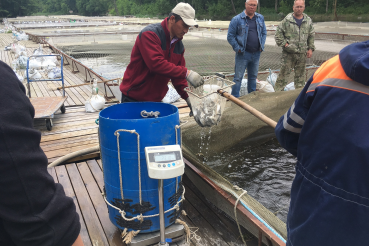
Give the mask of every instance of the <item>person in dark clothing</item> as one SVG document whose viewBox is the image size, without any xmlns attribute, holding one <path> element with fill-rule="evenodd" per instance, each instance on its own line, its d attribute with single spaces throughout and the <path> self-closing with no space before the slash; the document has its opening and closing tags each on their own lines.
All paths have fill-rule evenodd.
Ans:
<svg viewBox="0 0 369 246">
<path fill-rule="evenodd" d="M 0 246 L 84 246 L 80 236 L 79 237 L 80 227 L 79 218 L 72 198 L 66 197 L 63 188 L 60 184 L 55 184 L 53 179 L 47 171 L 48 160 L 40 146 L 41 133 L 33 128 L 34 109 L 25 92 L 25 88 L 8 65 L 0 61 L 0 179 Z"/>
<path fill-rule="evenodd" d="M 187 3 L 180 3 L 176 5 L 171 14 L 160 23 L 149 25 L 142 30 L 137 38 L 131 54 L 131 59 L 124 74 L 120 89 L 122 93 L 122 98 L 121 102 L 140 101 L 147 101 L 160 102 L 164 97 L 168 90 L 168 83 L 170 79 L 178 94 L 191 106 L 188 95 L 183 89 L 188 86 L 187 80 L 194 87 L 201 86 L 204 82 L 203 78 L 197 73 L 187 69 L 184 57 L 184 47 L 182 41 L 183 37 L 188 31 L 190 26 L 195 26 L 198 24 L 194 21 L 195 15 L 195 10 Z"/>
<path fill-rule="evenodd" d="M 369 181 L 368 177 L 369 169 L 369 116 L 368 112 L 369 96 L 369 41 L 348 45 L 336 56 L 328 60 L 317 69 L 308 81 L 295 101 L 290 108 L 280 119 L 275 129 L 276 136 L 281 146 L 297 158 L 297 162 L 295 166 L 296 174 L 291 189 L 291 198 L 287 221 L 287 241 L 286 246 L 333 246 L 368 245 L 369 237 L 369 222 L 368 218 L 369 210 Z"/>
</svg>

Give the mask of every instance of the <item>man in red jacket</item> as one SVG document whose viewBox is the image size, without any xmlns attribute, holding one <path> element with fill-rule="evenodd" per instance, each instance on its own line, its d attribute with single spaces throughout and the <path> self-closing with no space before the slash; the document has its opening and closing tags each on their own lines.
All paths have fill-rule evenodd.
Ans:
<svg viewBox="0 0 369 246">
<path fill-rule="evenodd" d="M 181 97 L 186 100 L 187 104 L 191 107 L 188 96 L 184 89 L 188 86 L 187 81 L 193 86 L 197 87 L 203 84 L 204 80 L 198 73 L 189 70 L 185 67 L 184 48 L 182 41 L 183 37 L 188 31 L 190 26 L 198 26 L 194 20 L 195 14 L 195 10 L 187 3 L 180 2 L 172 11 L 161 23 L 152 24 L 144 28 L 140 33 L 137 38 L 131 54 L 131 60 L 125 72 L 120 88 L 122 94 L 122 98 L 121 102 L 144 101 L 150 101 L 159 102 L 163 99 L 167 92 L 169 79 L 171 79 L 173 85 Z"/>
</svg>

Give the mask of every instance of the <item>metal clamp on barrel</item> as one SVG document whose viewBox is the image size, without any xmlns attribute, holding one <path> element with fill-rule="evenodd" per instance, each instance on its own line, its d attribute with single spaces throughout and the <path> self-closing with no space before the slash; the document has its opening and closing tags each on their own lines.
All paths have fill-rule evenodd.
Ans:
<svg viewBox="0 0 369 246">
<path fill-rule="evenodd" d="M 180 130 L 180 128 L 184 125 L 188 123 L 188 121 L 183 121 L 185 122 L 180 122 L 180 125 L 176 125 L 175 127 L 176 139 L 176 144 L 177 144 L 181 146 L 182 146 L 182 135 L 182 131 L 180 131 L 181 141 L 179 144 L 178 141 L 178 130 Z M 176 177 L 176 193 L 178 190 L 178 186 L 179 182 L 178 181 L 178 177 Z M 182 178 L 181 179 L 182 181 Z"/>
<path fill-rule="evenodd" d="M 153 117 L 153 115 L 156 119 L 160 114 L 160 113 L 159 111 L 155 111 L 154 113 L 154 111 L 148 112 L 146 110 L 142 110 L 144 111 L 141 111 L 141 116 L 145 118 L 149 117 Z"/>
<path fill-rule="evenodd" d="M 182 145 L 182 133 L 181 135 L 181 143 L 178 142 L 178 134 L 177 130 L 181 128 L 181 127 L 187 123 L 189 122 L 187 121 L 183 121 L 185 122 L 180 122 L 180 125 L 176 125 L 175 127 L 176 135 L 176 144 Z M 179 132 L 181 133 L 183 132 Z"/>
</svg>

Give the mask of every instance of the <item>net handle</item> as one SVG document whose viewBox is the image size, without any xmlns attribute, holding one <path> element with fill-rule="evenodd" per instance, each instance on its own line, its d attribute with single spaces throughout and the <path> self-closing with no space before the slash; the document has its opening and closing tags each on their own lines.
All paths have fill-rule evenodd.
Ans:
<svg viewBox="0 0 369 246">
<path fill-rule="evenodd" d="M 277 122 L 271 119 L 263 114 L 259 111 L 242 101 L 231 95 L 225 91 L 221 89 L 217 90 L 217 92 L 222 96 L 230 100 L 253 115 L 267 124 L 272 127 L 275 128 L 277 124 Z"/>
</svg>

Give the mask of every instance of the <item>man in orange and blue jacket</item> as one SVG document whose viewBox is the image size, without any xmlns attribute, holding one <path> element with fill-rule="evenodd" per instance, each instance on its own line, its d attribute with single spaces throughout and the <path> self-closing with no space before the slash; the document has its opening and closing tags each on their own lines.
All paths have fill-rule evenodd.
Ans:
<svg viewBox="0 0 369 246">
<path fill-rule="evenodd" d="M 288 233 L 287 246 L 308 246 L 367 245 L 369 241 L 369 108 L 369 41 L 348 45 L 336 56 L 325 62 L 312 76 L 292 106 L 278 122 L 275 132 L 279 142 L 288 151 L 297 157 L 296 174 L 291 190 L 291 199 L 287 222 L 287 229 Z"/>
</svg>

